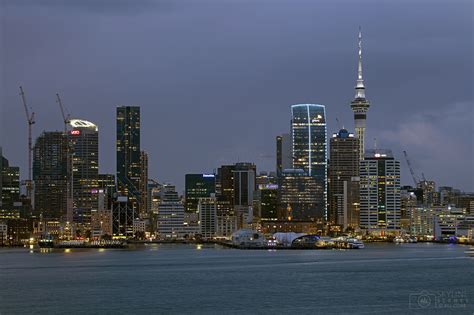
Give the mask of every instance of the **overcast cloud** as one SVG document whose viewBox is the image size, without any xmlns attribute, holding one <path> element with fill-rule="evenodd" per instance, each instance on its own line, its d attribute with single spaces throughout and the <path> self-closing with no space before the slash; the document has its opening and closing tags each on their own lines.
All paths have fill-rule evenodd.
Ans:
<svg viewBox="0 0 474 315">
<path fill-rule="evenodd" d="M 336 118 L 349 129 L 353 130 L 353 119 L 349 104 L 354 95 L 357 54 L 357 29 L 361 24 L 364 35 L 364 72 L 368 97 L 372 105 L 368 113 L 368 147 L 376 137 L 378 147 L 392 149 L 402 163 L 402 184 L 412 183 L 401 151 L 407 150 L 417 173 L 444 185 L 454 186 L 467 191 L 474 191 L 473 54 L 473 1 L 410 0 L 398 1 L 289 1 L 278 0 L 136 1 L 62 1 L 2 0 L 1 5 L 1 92 L 1 143 L 4 153 L 13 165 L 19 165 L 26 177 L 26 161 L 27 129 L 17 87 L 23 84 L 29 101 L 37 115 L 36 136 L 43 130 L 62 130 L 62 121 L 54 94 L 59 92 L 72 116 L 91 120 L 100 126 L 100 172 L 115 172 L 115 106 L 120 105 L 140 105 L 142 110 L 142 148 L 149 152 L 150 177 L 184 186 L 184 173 L 211 171 L 223 163 L 254 161 L 258 170 L 274 171 L 275 136 L 289 130 L 289 105 L 303 102 L 326 104 L 329 134 L 337 130 Z"/>
</svg>

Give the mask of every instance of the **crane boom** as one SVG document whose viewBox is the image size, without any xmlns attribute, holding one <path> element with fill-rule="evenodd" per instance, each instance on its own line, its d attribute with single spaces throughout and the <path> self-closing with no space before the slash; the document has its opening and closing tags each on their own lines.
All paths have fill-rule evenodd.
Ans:
<svg viewBox="0 0 474 315">
<path fill-rule="evenodd" d="M 28 180 L 31 180 L 31 164 L 32 144 L 32 125 L 35 124 L 35 113 L 33 112 L 30 114 L 26 100 L 25 94 L 23 89 L 21 85 L 20 88 L 20 94 L 25 111 L 28 127 L 28 144 L 29 164 L 29 171 Z"/>
<path fill-rule="evenodd" d="M 63 104 L 62 103 L 61 99 L 58 93 L 56 93 L 57 103 L 59 104 L 63 120 L 64 124 L 64 131 L 66 134 L 67 130 L 67 125 L 70 121 L 70 115 L 68 114 L 66 115 Z"/>
<path fill-rule="evenodd" d="M 409 159 L 406 151 L 403 151 L 404 156 L 408 166 L 413 180 L 415 184 L 415 188 L 418 184 L 418 179 L 417 179 L 413 169 L 411 163 Z"/>
</svg>

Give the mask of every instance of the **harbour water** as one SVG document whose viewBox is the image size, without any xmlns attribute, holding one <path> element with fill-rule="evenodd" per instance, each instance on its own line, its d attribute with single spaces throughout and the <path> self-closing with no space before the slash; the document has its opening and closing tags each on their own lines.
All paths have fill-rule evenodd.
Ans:
<svg viewBox="0 0 474 315">
<path fill-rule="evenodd" d="M 474 314 L 474 260 L 465 254 L 466 247 L 457 245 L 420 243 L 416 244 L 386 244 L 368 244 L 364 250 L 283 250 L 279 251 L 230 249 L 212 245 L 145 245 L 126 250 L 118 249 L 56 249 L 31 252 L 24 248 L 0 248 L 0 314 L 95 314 L 128 314 L 223 313 L 228 314 L 251 313 L 336 314 L 343 313 L 390 314 Z"/>
</svg>

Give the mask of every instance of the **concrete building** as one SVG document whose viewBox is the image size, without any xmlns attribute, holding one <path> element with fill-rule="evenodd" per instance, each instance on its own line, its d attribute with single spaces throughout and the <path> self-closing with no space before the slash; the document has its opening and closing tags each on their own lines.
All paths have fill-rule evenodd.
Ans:
<svg viewBox="0 0 474 315">
<path fill-rule="evenodd" d="M 365 88 L 362 69 L 362 36 L 361 31 L 359 31 L 358 46 L 358 72 L 356 84 L 356 90 L 355 97 L 350 105 L 352 110 L 354 113 L 354 120 L 355 126 L 356 136 L 359 140 L 359 152 L 360 160 L 364 160 L 365 146 L 366 117 L 366 114 L 370 106 L 370 104 L 365 95 Z"/>
<path fill-rule="evenodd" d="M 160 202 L 158 206 L 157 225 L 157 233 L 160 238 L 179 238 L 184 236 L 184 206 L 176 191 L 175 186 L 166 184 L 162 186 Z"/>
<path fill-rule="evenodd" d="M 216 236 L 217 232 L 217 200 L 214 194 L 209 197 L 199 198 L 198 207 L 199 219 L 200 233 L 203 238 L 211 238 Z"/>
<path fill-rule="evenodd" d="M 360 227 L 370 233 L 383 234 L 387 232 L 395 232 L 400 230 L 400 162 L 394 159 L 391 151 L 387 150 L 366 150 L 365 159 L 360 162 Z"/>
</svg>

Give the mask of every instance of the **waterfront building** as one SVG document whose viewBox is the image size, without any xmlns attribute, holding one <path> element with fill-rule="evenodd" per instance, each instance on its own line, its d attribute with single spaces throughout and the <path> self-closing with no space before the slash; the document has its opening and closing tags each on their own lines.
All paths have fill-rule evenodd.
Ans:
<svg viewBox="0 0 474 315">
<path fill-rule="evenodd" d="M 99 175 L 99 142 L 98 127 L 93 123 L 89 121 L 78 119 L 71 119 L 69 123 L 70 128 L 69 133 L 69 143 L 68 152 L 70 156 L 72 174 L 72 178 L 67 179 L 72 181 L 73 222 L 81 224 L 88 230 L 90 227 L 92 209 L 97 209 L 97 194 Z"/>
<path fill-rule="evenodd" d="M 248 247 L 262 247 L 266 245 L 266 239 L 263 234 L 257 231 L 250 229 L 239 229 L 239 230 L 233 233 L 231 237 L 232 242 L 234 245 Z"/>
<path fill-rule="evenodd" d="M 291 105 L 291 111 L 292 115 L 291 122 L 292 147 L 293 161 L 293 169 L 302 169 L 309 176 L 314 177 L 319 185 L 323 189 L 317 191 L 317 200 L 318 213 L 322 213 L 322 217 L 327 220 L 327 139 L 325 105 L 307 104 Z"/>
<path fill-rule="evenodd" d="M 360 162 L 360 227 L 367 231 L 382 234 L 386 232 L 393 232 L 400 229 L 400 162 L 394 159 L 391 150 L 366 150 L 365 159 Z"/>
<path fill-rule="evenodd" d="M 199 198 L 198 203 L 199 223 L 200 229 L 200 233 L 203 238 L 211 238 L 216 236 L 217 230 L 217 200 L 214 194 L 209 197 L 205 197 Z"/>
<path fill-rule="evenodd" d="M 330 156 L 329 179 L 329 221 L 333 224 L 341 225 L 344 230 L 349 227 L 354 228 L 358 227 L 359 223 L 359 140 L 345 129 L 341 129 L 339 132 L 334 134 L 330 140 Z"/>
<path fill-rule="evenodd" d="M 121 106 L 117 108 L 116 127 L 116 176 L 118 193 L 122 196 L 128 197 L 128 204 L 134 209 L 136 213 L 139 213 L 140 183 L 142 163 L 141 159 L 140 140 L 140 107 L 136 106 Z"/>
<path fill-rule="evenodd" d="M 37 217 L 41 216 L 45 219 L 61 220 L 67 217 L 67 191 L 68 165 L 67 161 L 68 143 L 67 135 L 62 132 L 55 131 L 53 132 L 43 132 L 36 140 L 33 150 L 33 180 L 35 184 L 34 195 L 34 210 L 33 214 Z"/>
<path fill-rule="evenodd" d="M 217 198 L 216 204 L 217 208 L 217 235 L 223 237 L 230 237 L 233 232 L 237 230 L 237 224 L 238 226 L 237 218 L 234 213 L 233 206 L 230 201 L 223 199 Z"/>
<path fill-rule="evenodd" d="M 355 97 L 350 105 L 352 110 L 354 113 L 354 117 L 356 136 L 359 140 L 359 148 L 360 160 L 364 160 L 365 144 L 366 118 L 366 114 L 370 106 L 370 104 L 365 95 L 365 88 L 362 69 L 362 35 L 359 29 L 358 46 L 358 73 L 355 90 L 356 89 Z"/>
<path fill-rule="evenodd" d="M 292 139 L 290 133 L 286 133 L 276 137 L 276 171 L 279 176 L 284 169 L 290 169 L 293 167 L 292 144 Z"/>
<path fill-rule="evenodd" d="M 320 222 L 324 221 L 324 208 L 321 204 L 325 202 L 320 197 L 324 188 L 323 183 L 313 176 L 309 176 L 304 170 L 298 169 L 292 169 L 288 170 L 284 170 L 280 179 L 278 191 L 278 217 L 280 220 L 293 221 L 307 221 Z"/>
<path fill-rule="evenodd" d="M 269 185 L 263 187 L 258 190 L 259 202 L 259 213 L 258 211 L 259 216 L 262 221 L 274 221 L 278 219 L 278 185 L 267 184 Z"/>
<path fill-rule="evenodd" d="M 176 191 L 175 186 L 167 184 L 164 184 L 161 190 L 160 202 L 158 206 L 157 225 L 157 234 L 162 238 L 178 238 L 183 236 L 184 232 L 184 207 Z"/>
<path fill-rule="evenodd" d="M 0 219 L 20 218 L 21 203 L 20 198 L 20 172 L 19 167 L 10 166 L 8 160 L 4 157 L 2 152 L 2 148 L 0 146 Z"/>
<path fill-rule="evenodd" d="M 213 194 L 215 194 L 216 185 L 215 174 L 185 174 L 185 211 L 188 213 L 198 213 L 198 209 L 199 199 L 209 197 Z"/>
<path fill-rule="evenodd" d="M 111 237 L 113 234 L 113 213 L 111 207 L 111 205 L 108 201 L 109 197 L 107 191 L 103 189 L 99 189 L 97 192 L 97 209 L 93 209 L 91 213 L 91 233 L 92 237 L 102 237 L 106 235 Z"/>
</svg>

